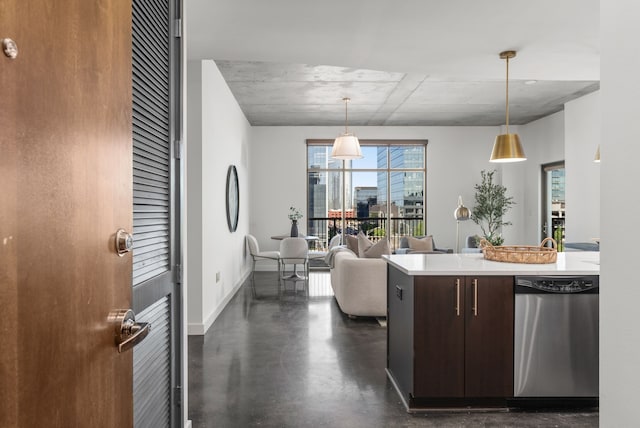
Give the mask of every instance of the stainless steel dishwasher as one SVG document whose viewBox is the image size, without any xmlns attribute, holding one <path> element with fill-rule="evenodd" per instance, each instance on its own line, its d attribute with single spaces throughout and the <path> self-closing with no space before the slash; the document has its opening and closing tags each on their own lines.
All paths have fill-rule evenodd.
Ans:
<svg viewBox="0 0 640 428">
<path fill-rule="evenodd" d="M 520 276 L 516 278 L 515 293 L 514 358 L 514 397 L 556 398 L 561 397 L 598 397 L 599 389 L 599 276 Z"/>
</svg>

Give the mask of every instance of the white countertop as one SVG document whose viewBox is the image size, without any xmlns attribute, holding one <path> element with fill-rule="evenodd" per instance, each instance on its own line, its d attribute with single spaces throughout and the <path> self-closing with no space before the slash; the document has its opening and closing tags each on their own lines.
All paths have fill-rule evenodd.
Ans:
<svg viewBox="0 0 640 428">
<path fill-rule="evenodd" d="M 411 254 L 383 256 L 389 264 L 409 275 L 476 275 L 480 276 L 499 275 L 599 275 L 600 252 L 558 252 L 556 263 L 544 264 L 525 264 L 498 262 L 485 260 L 483 254 Z"/>
</svg>

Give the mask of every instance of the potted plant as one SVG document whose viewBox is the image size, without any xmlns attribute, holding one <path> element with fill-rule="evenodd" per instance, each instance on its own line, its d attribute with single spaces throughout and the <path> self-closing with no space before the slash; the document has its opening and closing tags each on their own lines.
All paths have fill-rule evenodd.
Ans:
<svg viewBox="0 0 640 428">
<path fill-rule="evenodd" d="M 483 237 L 494 246 L 502 245 L 504 241 L 500 232 L 501 227 L 513 224 L 502 220 L 507 211 L 515 204 L 512 197 L 506 195 L 507 188 L 492 181 L 496 170 L 487 171 L 483 170 L 481 174 L 482 179 L 481 183 L 474 186 L 476 191 L 475 196 L 475 206 L 472 211 L 471 219 L 481 227 Z"/>
</svg>

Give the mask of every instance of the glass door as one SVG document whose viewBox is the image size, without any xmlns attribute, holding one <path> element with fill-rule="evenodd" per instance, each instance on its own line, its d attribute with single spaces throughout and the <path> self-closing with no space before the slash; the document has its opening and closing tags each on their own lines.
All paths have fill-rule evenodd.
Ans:
<svg viewBox="0 0 640 428">
<path fill-rule="evenodd" d="M 541 240 L 551 236 L 557 243 L 559 252 L 563 250 L 565 231 L 565 165 L 563 161 L 542 165 L 542 199 L 541 203 L 542 211 L 542 221 Z"/>
</svg>

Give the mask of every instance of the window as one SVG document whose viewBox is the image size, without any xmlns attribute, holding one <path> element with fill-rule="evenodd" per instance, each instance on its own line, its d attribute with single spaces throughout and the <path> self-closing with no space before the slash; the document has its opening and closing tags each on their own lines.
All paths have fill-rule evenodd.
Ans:
<svg viewBox="0 0 640 428">
<path fill-rule="evenodd" d="M 565 165 L 563 161 L 542 165 L 542 204 L 541 202 L 543 223 L 542 230 L 542 238 L 551 237 L 555 239 L 557 243 L 559 252 L 563 250 L 563 243 L 565 235 Z"/>
<path fill-rule="evenodd" d="M 309 234 L 318 236 L 325 245 L 335 235 L 345 230 L 347 234 L 356 234 L 362 230 L 373 240 L 387 236 L 393 249 L 397 246 L 401 237 L 407 235 L 423 235 L 425 229 L 426 141 L 392 141 L 360 140 L 364 158 L 355 160 L 341 161 L 330 158 L 333 140 L 307 140 L 308 155 L 307 230 Z"/>
</svg>

